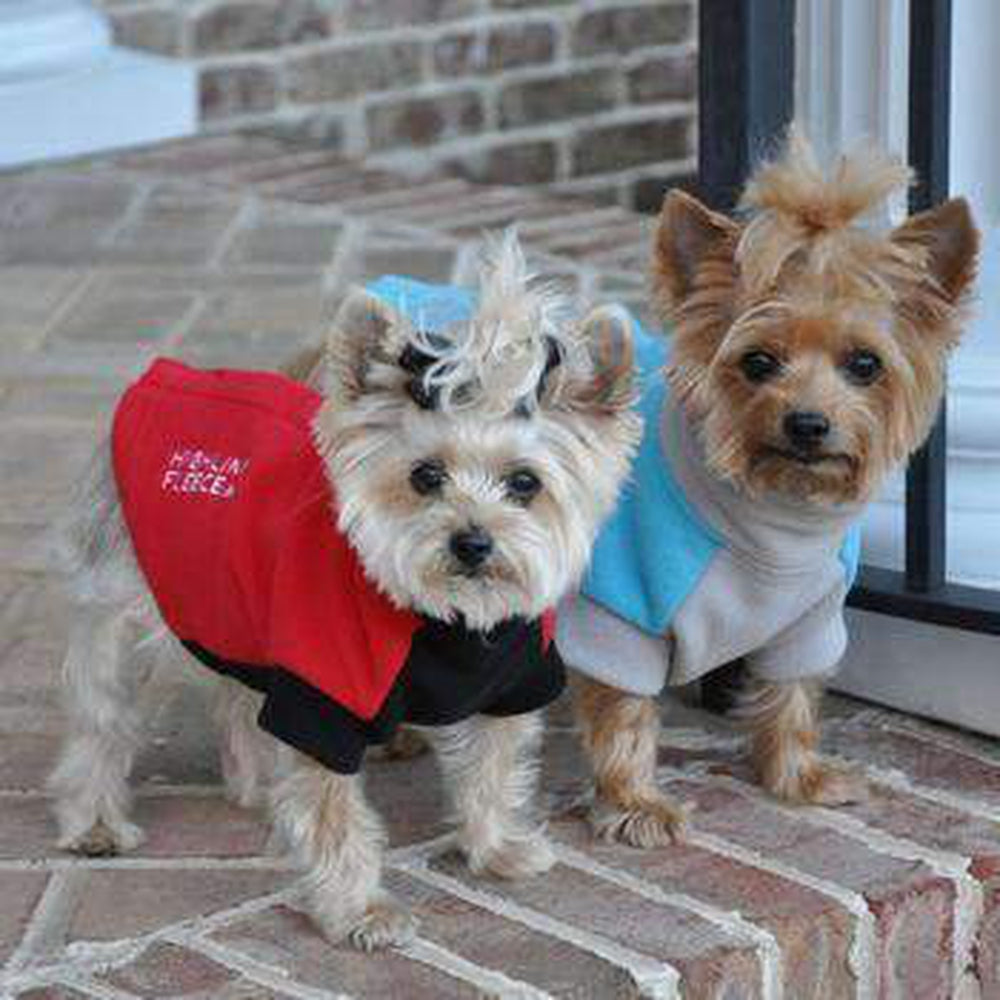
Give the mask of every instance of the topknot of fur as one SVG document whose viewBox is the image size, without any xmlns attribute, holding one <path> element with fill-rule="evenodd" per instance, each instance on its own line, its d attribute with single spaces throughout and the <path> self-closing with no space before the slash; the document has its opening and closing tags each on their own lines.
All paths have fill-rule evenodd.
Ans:
<svg viewBox="0 0 1000 1000">
<path fill-rule="evenodd" d="M 807 139 L 793 126 L 783 156 L 759 168 L 745 187 L 741 205 L 751 216 L 740 240 L 737 256 L 744 282 L 751 291 L 762 292 L 773 286 L 789 264 L 795 266 L 798 276 L 816 275 L 833 293 L 882 302 L 893 297 L 893 289 L 886 277 L 912 265 L 901 247 L 861 226 L 860 221 L 884 203 L 895 192 L 911 182 L 911 171 L 903 162 L 873 148 L 863 147 L 838 159 L 828 174 L 821 168 Z"/>
<path fill-rule="evenodd" d="M 514 230 L 508 230 L 500 239 L 489 243 L 480 271 L 478 308 L 471 321 L 433 332 L 422 330 L 418 315 L 408 340 L 428 360 L 422 374 L 425 390 L 434 395 L 441 410 L 452 411 L 473 408 L 502 416 L 532 402 L 552 364 L 567 357 L 571 350 L 568 301 L 553 285 L 539 282 L 529 270 Z"/>
</svg>

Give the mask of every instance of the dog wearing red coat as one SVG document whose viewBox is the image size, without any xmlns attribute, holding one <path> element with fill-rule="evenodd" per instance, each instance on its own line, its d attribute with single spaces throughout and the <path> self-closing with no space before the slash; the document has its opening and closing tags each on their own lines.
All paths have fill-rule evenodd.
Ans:
<svg viewBox="0 0 1000 1000">
<path fill-rule="evenodd" d="M 129 817 L 128 774 L 144 733 L 140 696 L 149 676 L 143 644 L 193 656 L 218 676 L 223 772 L 230 794 L 243 805 L 268 800 L 274 820 L 303 870 L 310 909 L 327 936 L 368 950 L 408 940 L 415 919 L 381 887 L 382 824 L 365 800 L 358 772 L 366 747 L 387 741 L 402 722 L 424 726 L 450 782 L 462 849 L 472 870 L 516 878 L 544 871 L 553 861 L 547 841 L 530 817 L 540 710 L 562 688 L 562 665 L 549 641 L 546 614 L 581 576 L 599 523 L 611 508 L 637 442 L 629 317 L 606 308 L 572 322 L 558 293 L 532 280 L 515 238 L 506 237 L 484 269 L 477 297 L 396 279 L 350 292 L 335 318 L 315 386 L 270 373 L 198 371 L 168 359 L 156 363 L 127 391 L 65 531 L 77 612 L 65 663 L 70 730 L 52 781 L 63 847 L 84 854 L 113 854 L 139 846 L 143 834 Z"/>
</svg>

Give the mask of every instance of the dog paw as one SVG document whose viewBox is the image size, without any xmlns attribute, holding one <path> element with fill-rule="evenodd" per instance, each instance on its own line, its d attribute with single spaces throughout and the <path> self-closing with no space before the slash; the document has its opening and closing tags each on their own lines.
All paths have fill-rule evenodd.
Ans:
<svg viewBox="0 0 1000 1000">
<path fill-rule="evenodd" d="M 110 857 L 135 849 L 144 841 L 144 835 L 140 827 L 125 821 L 114 824 L 108 824 L 99 819 L 84 833 L 66 835 L 59 843 L 59 847 L 87 857 Z"/>
<path fill-rule="evenodd" d="M 615 804 L 599 801 L 593 807 L 590 820 L 595 836 L 601 841 L 622 843 L 639 848 L 653 848 L 683 842 L 688 822 L 688 807 L 674 802 L 663 795 L 641 799 L 627 805 Z"/>
<path fill-rule="evenodd" d="M 477 874 L 487 874 L 506 880 L 518 880 L 530 878 L 548 871 L 556 861 L 550 842 L 540 830 L 530 833 L 509 837 L 498 844 L 485 850 L 468 852 L 470 870 Z"/>
<path fill-rule="evenodd" d="M 848 805 L 866 801 L 870 794 L 869 784 L 863 775 L 848 768 L 820 760 L 814 760 L 805 764 L 794 774 L 776 776 L 764 782 L 765 788 L 778 798 L 788 803 L 828 806 Z"/>
<path fill-rule="evenodd" d="M 381 899 L 370 904 L 361 918 L 349 931 L 348 938 L 353 946 L 365 952 L 370 952 L 394 946 L 403 946 L 411 942 L 416 934 L 417 922 L 412 913 L 392 899 Z"/>
</svg>

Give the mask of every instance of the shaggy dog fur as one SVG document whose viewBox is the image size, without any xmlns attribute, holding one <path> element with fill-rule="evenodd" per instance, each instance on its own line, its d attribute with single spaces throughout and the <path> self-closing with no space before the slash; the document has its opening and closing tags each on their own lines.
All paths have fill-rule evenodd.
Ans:
<svg viewBox="0 0 1000 1000">
<path fill-rule="evenodd" d="M 612 505 L 639 434 L 634 411 L 630 321 L 620 309 L 597 310 L 580 323 L 569 322 L 559 295 L 531 280 L 515 238 L 507 237 L 483 272 L 477 313 L 472 320 L 431 341 L 406 318 L 362 290 L 351 292 L 335 319 L 320 370 L 301 358 L 292 373 L 315 384 L 325 398 L 314 425 L 315 439 L 338 502 L 338 526 L 357 552 L 370 580 L 399 607 L 485 629 L 514 616 L 533 618 L 554 605 L 581 575 L 597 526 Z M 134 558 L 118 499 L 109 447 L 103 447 L 66 530 L 77 612 L 65 665 L 69 715 L 69 735 L 52 780 L 63 847 L 85 854 L 111 854 L 137 847 L 143 836 L 129 818 L 128 773 L 145 734 L 139 698 L 149 676 L 148 658 L 135 654 L 142 644 L 185 656 L 161 622 Z M 332 941 L 347 936 L 365 950 L 400 942 L 412 935 L 413 919 L 379 885 L 384 827 L 365 800 L 360 777 L 333 773 L 275 741 L 255 726 L 259 697 L 231 681 L 222 681 L 217 699 L 225 782 L 233 798 L 245 806 L 268 800 L 274 820 L 302 868 L 313 915 Z M 527 814 L 537 775 L 533 751 L 541 730 L 537 713 L 505 718 L 479 717 L 428 732 L 452 789 L 461 846 L 473 871 L 517 878 L 545 870 L 553 860 L 547 841 Z M 477 573 L 464 572 L 449 555 L 449 538 L 473 522 L 491 533 L 495 549 Z M 409 346 L 432 358 L 421 388 L 441 398 L 434 410 L 415 405 L 411 374 L 400 361 Z M 418 465 L 430 462 L 438 472 L 435 490 L 417 489 L 410 476 Z"/>
<path fill-rule="evenodd" d="M 910 179 L 908 168 L 871 150 L 843 158 L 826 176 L 803 139 L 794 132 L 781 159 L 760 167 L 747 186 L 738 220 L 715 213 L 684 192 L 670 192 L 664 202 L 652 259 L 655 303 L 673 330 L 673 351 L 666 377 L 699 440 L 709 472 L 751 497 L 775 498 L 812 512 L 857 506 L 859 513 L 884 481 L 924 440 L 941 403 L 947 354 L 959 339 L 965 297 L 974 276 L 979 239 L 965 202 L 958 198 L 911 218 L 890 232 L 879 232 L 858 222 Z M 657 789 L 655 778 L 658 714 L 652 701 L 581 677 L 576 686 L 578 716 L 596 778 L 595 826 L 602 835 L 642 846 L 667 842 L 683 828 L 684 812 Z M 752 758 L 762 784 L 780 798 L 793 802 L 842 803 L 864 793 L 861 782 L 817 756 L 817 685 L 801 681 L 775 685 L 751 678 L 741 713 L 749 727 Z M 794 440 L 788 429 L 789 414 L 806 413 L 823 429 L 812 441 Z"/>
</svg>

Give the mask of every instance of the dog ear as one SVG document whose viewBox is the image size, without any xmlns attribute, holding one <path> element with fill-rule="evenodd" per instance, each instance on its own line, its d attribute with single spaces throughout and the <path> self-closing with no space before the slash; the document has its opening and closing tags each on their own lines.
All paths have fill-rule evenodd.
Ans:
<svg viewBox="0 0 1000 1000">
<path fill-rule="evenodd" d="M 939 290 L 952 305 L 958 303 L 969 288 L 975 276 L 978 258 L 980 238 L 966 200 L 962 198 L 956 198 L 911 217 L 893 232 L 892 241 L 906 248 L 921 247 L 926 254 L 927 266 Z"/>
<path fill-rule="evenodd" d="M 590 367 L 587 377 L 572 385 L 571 395 L 574 408 L 586 410 L 600 415 L 614 416 L 632 407 L 637 393 L 633 340 L 633 320 L 624 308 L 617 306 L 597 307 L 587 315 L 581 324 L 581 338 L 589 357 Z"/>
<path fill-rule="evenodd" d="M 699 271 L 704 263 L 710 259 L 723 258 L 731 262 L 735 252 L 739 231 L 738 225 L 725 216 L 712 211 L 691 195 L 675 189 L 668 192 L 664 200 L 656 232 L 653 255 L 653 274 L 654 290 L 661 304 L 669 309 L 683 302 L 692 291 Z"/>
<path fill-rule="evenodd" d="M 380 299 L 361 288 L 355 287 L 350 290 L 337 312 L 327 336 L 326 347 L 327 372 L 332 393 L 345 401 L 357 399 L 368 388 L 368 378 L 373 360 L 377 357 L 388 358 L 389 343 L 394 326 L 399 322 L 395 311 Z"/>
</svg>

